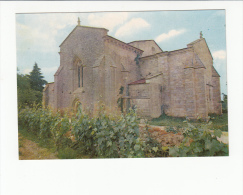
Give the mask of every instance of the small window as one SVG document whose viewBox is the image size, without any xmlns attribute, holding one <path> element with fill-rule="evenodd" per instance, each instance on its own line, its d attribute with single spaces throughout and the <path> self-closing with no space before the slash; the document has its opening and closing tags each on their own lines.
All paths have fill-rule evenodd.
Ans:
<svg viewBox="0 0 243 195">
<path fill-rule="evenodd" d="M 77 64 L 78 79 L 78 86 L 80 89 L 81 85 L 83 88 L 83 65 L 82 67 L 80 60 Z"/>
</svg>

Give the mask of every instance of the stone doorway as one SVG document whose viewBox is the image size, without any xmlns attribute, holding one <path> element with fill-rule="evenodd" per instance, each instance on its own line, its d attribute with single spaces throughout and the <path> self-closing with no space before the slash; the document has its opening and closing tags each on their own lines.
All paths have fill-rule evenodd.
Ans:
<svg viewBox="0 0 243 195">
<path fill-rule="evenodd" d="M 73 111 L 75 114 L 79 111 L 80 112 L 82 112 L 82 103 L 77 99 L 76 98 L 73 102 L 72 108 L 73 106 Z"/>
</svg>

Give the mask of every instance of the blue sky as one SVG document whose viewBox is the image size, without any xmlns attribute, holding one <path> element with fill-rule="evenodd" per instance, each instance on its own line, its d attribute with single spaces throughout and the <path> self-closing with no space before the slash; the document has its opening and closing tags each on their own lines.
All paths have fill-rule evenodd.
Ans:
<svg viewBox="0 0 243 195">
<path fill-rule="evenodd" d="M 55 73 L 60 63 L 59 54 L 59 46 L 62 42 L 77 24 L 77 18 L 80 17 L 81 25 L 107 28 L 109 30 L 108 34 L 122 41 L 127 42 L 138 40 L 143 40 L 154 39 L 162 49 L 164 51 L 168 51 L 175 50 L 187 47 L 187 44 L 199 38 L 200 31 L 202 31 L 204 37 L 214 58 L 214 66 L 221 77 L 221 92 L 227 94 L 226 77 L 226 39 L 225 10 L 199 10 L 197 11 L 163 11 L 129 12 L 74 13 L 56 13 L 34 14 L 16 14 L 17 58 L 17 66 L 20 73 L 27 74 L 31 71 L 36 61 L 45 78 L 48 82 L 53 82 Z"/>
</svg>

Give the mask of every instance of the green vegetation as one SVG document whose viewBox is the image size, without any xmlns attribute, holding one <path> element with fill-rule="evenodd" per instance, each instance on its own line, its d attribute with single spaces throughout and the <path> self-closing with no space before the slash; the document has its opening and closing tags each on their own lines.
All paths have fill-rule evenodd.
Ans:
<svg viewBox="0 0 243 195">
<path fill-rule="evenodd" d="M 179 157 L 193 157 L 200 156 L 229 156 L 228 145 L 218 141 L 216 137 L 221 137 L 222 132 L 219 130 L 215 130 L 212 132 L 208 129 L 207 125 L 202 126 L 202 128 L 197 128 L 189 123 L 187 122 L 188 127 L 183 129 L 183 134 L 184 138 L 182 142 L 179 146 L 175 146 L 169 149 L 169 152 L 170 156 Z"/>
<path fill-rule="evenodd" d="M 228 112 L 224 113 L 221 115 L 216 115 L 214 114 L 210 115 L 210 121 L 213 122 L 209 125 L 208 126 L 209 129 L 214 130 L 215 130 L 219 129 L 223 131 L 228 131 L 228 113 L 226 113 Z"/>
<path fill-rule="evenodd" d="M 25 75 L 18 73 L 17 74 L 17 81 L 18 101 L 18 107 L 23 107 L 21 108 L 27 107 L 25 106 L 31 107 L 35 104 L 37 104 L 41 105 L 42 103 L 42 92 L 45 84 L 47 83 L 43 78 L 40 68 L 39 69 L 37 64 L 36 62 L 32 70 L 29 75 Z"/>
<path fill-rule="evenodd" d="M 185 126 L 187 125 L 182 122 L 187 119 L 183 118 L 181 118 L 168 116 L 164 114 L 159 117 L 160 118 L 155 118 L 149 121 L 148 120 L 148 124 L 152 125 L 161 126 L 168 126 L 183 127 L 187 127 Z"/>
<path fill-rule="evenodd" d="M 18 105 L 19 107 L 23 107 L 30 106 L 37 103 L 41 103 L 42 95 L 42 93 L 38 91 L 36 91 L 32 89 L 30 84 L 30 80 L 28 76 L 28 75 L 17 74 L 17 89 L 18 101 Z"/>
<path fill-rule="evenodd" d="M 161 144 L 151 138 L 149 134 L 142 141 L 139 136 L 139 128 L 136 113 L 132 110 L 125 115 L 115 116 L 109 115 L 101 110 L 96 118 L 92 118 L 79 110 L 76 116 L 70 118 L 66 114 L 62 115 L 58 112 L 54 113 L 49 110 L 36 107 L 32 108 L 26 108 L 19 111 L 19 128 L 21 133 L 26 137 L 38 143 L 44 147 L 57 151 L 59 159 L 60 158 L 122 158 L 162 156 L 168 156 L 168 151 L 162 150 Z M 76 138 L 73 142 L 70 136 L 67 136 L 68 132 Z"/>
<path fill-rule="evenodd" d="M 227 113 L 228 112 L 228 108 L 227 95 L 223 93 L 222 92 L 223 95 L 222 108 L 223 113 Z"/>
<path fill-rule="evenodd" d="M 217 124 L 213 126 L 212 122 L 208 123 L 204 122 L 199 125 L 195 122 L 199 126 L 194 126 L 191 122 L 169 117 L 162 118 L 167 122 L 171 119 L 172 121 L 166 130 L 167 132 L 176 133 L 180 132 L 185 136 L 181 144 L 170 148 L 166 147 L 162 147 L 161 143 L 153 139 L 148 130 L 148 126 L 145 127 L 146 132 L 141 138 L 139 131 L 138 120 L 135 112 L 132 110 L 125 115 L 116 116 L 108 115 L 101 109 L 97 117 L 92 118 L 79 110 L 75 116 L 71 117 L 65 114 L 60 114 L 59 112 L 53 113 L 51 110 L 34 107 L 19 110 L 19 131 L 24 137 L 37 143 L 41 146 L 49 149 L 53 152 L 57 152 L 58 158 L 64 159 L 87 158 L 123 158 L 146 157 L 190 156 L 223 156 L 228 155 L 228 145 L 218 141 L 217 138 L 221 136 L 221 130 L 209 131 L 215 127 L 224 122 L 223 119 L 215 117 L 213 120 L 217 121 Z"/>
<path fill-rule="evenodd" d="M 191 120 L 190 123 L 196 127 L 200 128 L 202 126 L 207 125 L 208 128 L 212 130 L 216 130 L 219 129 L 223 131 L 228 131 L 228 114 L 226 113 L 221 114 L 223 115 L 210 115 L 210 121 L 212 121 L 212 123 L 208 124 L 209 123 L 200 119 L 196 120 Z M 186 118 L 178 118 L 165 115 L 162 115 L 158 118 L 156 118 L 149 121 L 147 122 L 151 125 L 162 126 L 174 127 L 178 128 L 187 127 L 187 124 L 182 122 L 186 120 Z"/>
<path fill-rule="evenodd" d="M 36 62 L 33 67 L 33 69 L 30 73 L 29 76 L 31 88 L 36 91 L 38 91 L 42 92 L 44 88 L 43 86 L 48 83 L 46 82 L 48 81 L 45 81 L 43 76 L 42 75 L 41 70 L 38 66 Z"/>
</svg>

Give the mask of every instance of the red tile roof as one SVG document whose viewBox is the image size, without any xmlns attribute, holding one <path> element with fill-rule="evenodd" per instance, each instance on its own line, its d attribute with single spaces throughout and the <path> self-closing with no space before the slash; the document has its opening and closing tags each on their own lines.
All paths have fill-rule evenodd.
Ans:
<svg viewBox="0 0 243 195">
<path fill-rule="evenodd" d="M 138 80 L 128 84 L 129 85 L 141 84 L 145 84 L 146 82 L 146 80 L 144 79 L 140 79 L 142 80 Z"/>
</svg>

